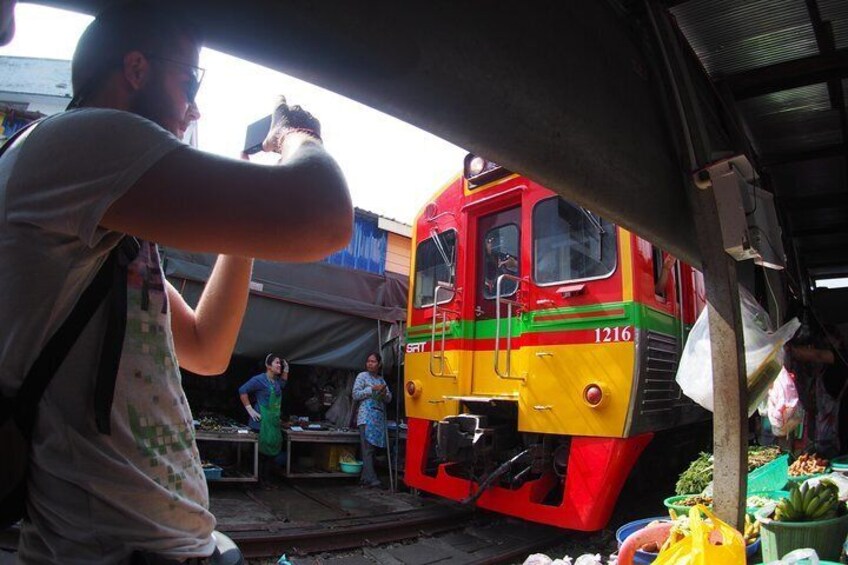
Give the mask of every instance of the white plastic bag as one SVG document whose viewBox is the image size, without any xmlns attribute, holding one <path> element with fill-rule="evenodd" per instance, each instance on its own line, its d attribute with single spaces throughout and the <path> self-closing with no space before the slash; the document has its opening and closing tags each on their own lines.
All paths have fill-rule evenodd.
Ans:
<svg viewBox="0 0 848 565">
<path fill-rule="evenodd" d="M 772 561 L 765 565 L 792 565 L 804 561 L 805 565 L 819 565 L 820 562 L 817 554 L 815 550 L 810 548 L 802 548 L 790 552 L 783 556 L 783 558 L 777 561 Z"/>
<path fill-rule="evenodd" d="M 838 490 L 837 498 L 842 501 L 848 500 L 848 477 L 837 471 L 832 472 L 832 473 L 809 479 L 804 482 L 808 487 L 813 487 L 817 485 L 823 480 L 829 480 L 837 486 Z"/>
<path fill-rule="evenodd" d="M 767 405 L 767 414 L 772 430 L 772 434 L 777 437 L 785 437 L 803 421 L 804 411 L 799 398 L 793 375 L 783 368 L 769 390 Z"/>
<path fill-rule="evenodd" d="M 773 333 L 766 312 L 746 289 L 739 287 L 740 303 L 743 328 L 743 336 L 749 393 L 748 404 L 748 416 L 753 415 L 757 406 L 766 396 L 770 382 L 776 377 L 783 363 L 783 345 L 793 336 L 800 326 L 800 322 L 795 317 Z M 708 410 L 713 411 L 713 379 L 707 308 L 704 308 L 692 328 L 683 351 L 676 375 L 676 380 L 685 395 Z"/>
<path fill-rule="evenodd" d="M 529 555 L 525 560 L 522 565 L 552 565 L 552 560 L 549 556 L 545 554 L 538 553 Z"/>
</svg>

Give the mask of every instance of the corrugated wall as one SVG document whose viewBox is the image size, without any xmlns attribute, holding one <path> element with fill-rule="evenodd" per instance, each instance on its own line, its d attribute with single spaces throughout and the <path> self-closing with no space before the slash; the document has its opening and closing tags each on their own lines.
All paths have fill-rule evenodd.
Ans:
<svg viewBox="0 0 848 565">
<path fill-rule="evenodd" d="M 388 233 L 388 242 L 385 269 L 386 271 L 400 274 L 406 276 L 409 274 L 410 266 L 410 257 L 411 253 L 410 246 L 410 238 L 393 233 Z"/>
<path fill-rule="evenodd" d="M 328 257 L 324 261 L 334 265 L 356 269 L 383 275 L 386 269 L 386 260 L 388 237 L 386 232 L 378 228 L 376 218 L 367 217 L 358 213 L 355 218 L 353 235 L 349 244 L 346 248 Z"/>
</svg>

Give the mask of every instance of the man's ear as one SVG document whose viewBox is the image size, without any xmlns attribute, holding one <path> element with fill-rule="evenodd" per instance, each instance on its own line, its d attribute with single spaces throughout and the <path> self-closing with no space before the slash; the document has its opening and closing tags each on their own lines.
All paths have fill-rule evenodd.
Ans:
<svg viewBox="0 0 848 565">
<path fill-rule="evenodd" d="M 147 79 L 150 72 L 150 64 L 148 59 L 141 51 L 131 51 L 124 56 L 123 75 L 133 90 L 139 90 Z"/>
</svg>

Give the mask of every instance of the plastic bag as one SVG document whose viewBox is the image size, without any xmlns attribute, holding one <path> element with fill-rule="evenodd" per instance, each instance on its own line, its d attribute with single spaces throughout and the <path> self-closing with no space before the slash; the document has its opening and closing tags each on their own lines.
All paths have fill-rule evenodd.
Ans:
<svg viewBox="0 0 848 565">
<path fill-rule="evenodd" d="M 803 421 L 804 411 L 799 398 L 794 375 L 783 368 L 769 390 L 767 405 L 767 414 L 772 430 L 772 434 L 777 437 L 785 437 Z"/>
<path fill-rule="evenodd" d="M 766 312 L 746 289 L 739 287 L 748 388 L 748 416 L 753 415 L 758 404 L 765 398 L 770 384 L 778 374 L 783 364 L 783 345 L 793 336 L 800 326 L 800 322 L 794 318 L 773 332 Z M 713 379 L 707 308 L 704 308 L 692 328 L 685 345 L 677 371 L 676 380 L 685 395 L 708 410 L 713 411 Z"/>
<path fill-rule="evenodd" d="M 797 549 L 783 556 L 783 558 L 777 561 L 771 561 L 765 565 L 792 565 L 803 561 L 804 565 L 819 565 L 819 559 L 815 549 L 804 548 L 802 549 Z"/>
<path fill-rule="evenodd" d="M 746 561 L 745 544 L 742 534 L 729 525 L 719 519 L 708 509 L 703 505 L 699 504 L 690 509 L 689 520 L 691 534 L 660 552 L 653 565 L 745 565 Z M 709 526 L 701 517 L 702 512 L 713 523 Z"/>
<path fill-rule="evenodd" d="M 807 480 L 801 485 L 805 484 L 809 487 L 814 487 L 824 480 L 828 480 L 836 485 L 838 489 L 837 498 L 842 501 L 848 500 L 848 477 L 840 472 L 836 471 L 829 474 L 816 477 Z"/>
</svg>

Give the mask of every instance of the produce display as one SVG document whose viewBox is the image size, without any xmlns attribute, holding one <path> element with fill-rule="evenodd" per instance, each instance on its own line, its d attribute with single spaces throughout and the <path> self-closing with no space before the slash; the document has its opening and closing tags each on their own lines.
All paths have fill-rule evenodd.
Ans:
<svg viewBox="0 0 848 565">
<path fill-rule="evenodd" d="M 711 506 L 713 502 L 713 498 L 708 496 L 694 495 L 676 502 L 677 504 L 688 507 L 692 507 L 698 504 L 702 504 L 706 506 Z"/>
<path fill-rule="evenodd" d="M 680 476 L 676 484 L 675 490 L 678 495 L 701 493 L 712 480 L 713 474 L 713 458 L 711 454 L 702 452 Z"/>
<path fill-rule="evenodd" d="M 818 484 L 812 487 L 805 483 L 801 488 L 796 484 L 791 485 L 789 497 L 780 501 L 775 510 L 774 519 L 783 522 L 799 522 L 825 520 L 842 515 L 845 511 L 845 503 L 838 500 L 838 486 L 830 480 L 823 480 Z"/>
<path fill-rule="evenodd" d="M 357 460 L 351 453 L 347 452 L 340 455 L 339 460 L 340 463 L 353 464 L 355 464 L 359 462 Z"/>
<path fill-rule="evenodd" d="M 828 460 L 819 457 L 815 454 L 802 454 L 789 466 L 788 475 L 794 477 L 818 474 L 826 472 L 829 465 Z"/>
<path fill-rule="evenodd" d="M 749 508 L 761 508 L 773 500 L 770 498 L 758 495 L 755 495 L 747 497 L 746 502 L 746 506 Z"/>
<path fill-rule="evenodd" d="M 701 493 L 713 481 L 713 456 L 708 453 L 702 452 L 680 476 L 676 484 L 675 490 L 678 495 Z M 780 448 L 772 446 L 764 447 L 757 446 L 748 448 L 748 473 L 772 461 L 780 456 Z"/>
<path fill-rule="evenodd" d="M 743 536 L 746 545 L 750 545 L 756 541 L 760 536 L 760 522 L 752 518 L 749 514 L 745 514 L 745 520 Z"/>
<path fill-rule="evenodd" d="M 195 426 L 197 430 L 206 432 L 227 433 L 234 433 L 240 428 L 244 428 L 245 426 L 227 417 L 217 414 L 207 413 L 199 416 Z"/>
</svg>

